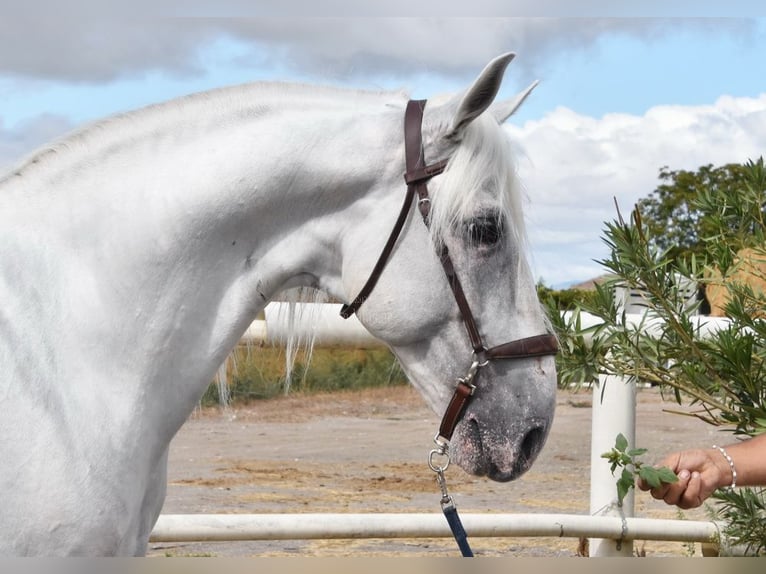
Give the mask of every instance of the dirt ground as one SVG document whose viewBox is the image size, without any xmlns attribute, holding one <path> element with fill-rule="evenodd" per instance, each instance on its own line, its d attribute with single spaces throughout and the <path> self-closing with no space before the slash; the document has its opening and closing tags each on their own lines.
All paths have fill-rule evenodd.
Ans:
<svg viewBox="0 0 766 574">
<path fill-rule="evenodd" d="M 228 410 L 208 409 L 195 412 L 171 444 L 168 491 L 163 513 L 440 512 L 438 487 L 425 461 L 439 420 L 407 386 L 358 392 L 308 396 L 289 396 Z M 532 469 L 518 481 L 502 484 L 470 476 L 453 466 L 446 475 L 460 512 L 545 513 L 589 513 L 590 433 L 591 391 L 559 391 L 556 417 L 546 446 Z M 438 556 L 457 556 L 455 544 L 451 539 L 421 540 L 358 540 L 198 543 L 152 543 L 148 554 L 152 556 Z M 663 409 L 679 409 L 673 402 L 663 402 L 657 390 L 638 391 L 636 446 L 649 448 L 648 460 L 674 449 L 725 441 L 718 430 L 694 418 L 668 413 Z M 565 538 L 470 539 L 477 556 L 575 556 L 578 552 L 578 540 Z M 689 556 L 688 544 L 637 540 L 634 551 L 650 556 Z M 653 500 L 647 493 L 637 493 L 636 516 L 679 519 L 680 511 Z M 685 511 L 683 517 L 694 520 L 708 519 L 703 510 Z"/>
</svg>

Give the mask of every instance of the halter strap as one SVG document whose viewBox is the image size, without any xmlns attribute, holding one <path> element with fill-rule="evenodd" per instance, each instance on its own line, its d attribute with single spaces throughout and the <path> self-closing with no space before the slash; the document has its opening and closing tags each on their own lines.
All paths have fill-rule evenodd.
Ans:
<svg viewBox="0 0 766 574">
<path fill-rule="evenodd" d="M 494 359 L 519 359 L 555 355 L 558 351 L 557 339 L 551 334 L 543 334 L 504 343 L 488 349 L 485 345 L 446 246 L 442 244 L 439 250 L 438 256 L 457 304 L 473 350 L 473 362 L 466 376 L 458 380 L 456 388 L 442 419 L 436 439 L 450 440 L 465 408 L 476 388 L 475 382 L 481 368 Z M 367 281 L 355 299 L 341 309 L 341 316 L 347 318 L 354 314 L 370 295 L 388 261 L 410 211 L 414 196 L 418 195 L 418 207 L 425 225 L 429 227 L 430 201 L 427 185 L 428 180 L 444 171 L 448 162 L 448 158 L 426 165 L 422 140 L 422 121 L 426 100 L 410 100 L 406 108 L 404 124 L 405 132 L 405 154 L 406 170 L 404 177 L 407 187 L 405 199 L 394 227 Z"/>
<path fill-rule="evenodd" d="M 418 206 L 425 225 L 429 227 L 430 201 L 427 182 L 431 177 L 442 172 L 446 166 L 447 161 L 443 160 L 431 165 L 425 165 L 424 152 L 422 141 L 422 121 L 426 100 L 409 101 L 405 115 L 405 148 L 406 168 L 405 179 L 408 183 L 408 191 L 413 187 L 419 198 Z M 446 246 L 442 244 L 440 248 L 439 257 L 459 309 L 473 349 L 477 353 L 484 350 L 483 342 L 476 323 Z"/>
<path fill-rule="evenodd" d="M 410 210 L 414 196 L 414 189 L 409 186 L 402 206 L 394 226 L 384 247 L 368 279 L 354 300 L 350 304 L 345 304 L 341 307 L 340 314 L 344 319 L 348 319 L 351 315 L 355 314 L 371 293 L 376 285 L 388 261 L 404 225 Z"/>
</svg>

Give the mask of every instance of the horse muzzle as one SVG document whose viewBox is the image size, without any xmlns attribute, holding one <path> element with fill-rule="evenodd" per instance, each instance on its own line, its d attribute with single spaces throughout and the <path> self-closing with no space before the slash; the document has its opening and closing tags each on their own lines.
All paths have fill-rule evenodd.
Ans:
<svg viewBox="0 0 766 574">
<path fill-rule="evenodd" d="M 475 476 L 486 476 L 492 480 L 500 482 L 507 482 L 517 479 L 530 469 L 547 440 L 550 428 L 550 421 L 540 416 L 525 420 L 522 424 L 514 424 L 500 428 L 495 424 L 490 425 L 482 424 L 481 418 L 468 411 L 457 427 L 450 448 L 453 461 L 465 471 Z"/>
</svg>

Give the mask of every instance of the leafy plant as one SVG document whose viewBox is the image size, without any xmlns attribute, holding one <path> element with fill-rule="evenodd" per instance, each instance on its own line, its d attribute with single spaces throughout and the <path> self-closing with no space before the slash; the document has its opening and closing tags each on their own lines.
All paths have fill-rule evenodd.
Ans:
<svg viewBox="0 0 766 574">
<path fill-rule="evenodd" d="M 638 457 L 646 453 L 648 449 L 640 448 L 629 449 L 629 444 L 626 437 L 621 432 L 616 438 L 615 445 L 610 451 L 601 455 L 611 464 L 611 471 L 613 475 L 618 467 L 622 468 L 620 476 L 616 483 L 618 501 L 618 505 L 622 506 L 625 497 L 631 488 L 635 487 L 636 475 L 653 488 L 659 487 L 663 483 L 674 483 L 678 481 L 676 474 L 670 469 L 666 467 L 655 468 L 642 462 Z"/>
<path fill-rule="evenodd" d="M 712 497 L 720 503 L 715 517 L 725 523 L 724 534 L 732 545 L 743 547 L 746 555 L 761 556 L 766 555 L 766 500 L 764 489 L 748 489 L 735 490 L 725 489 L 717 491 Z"/>
<path fill-rule="evenodd" d="M 743 164 L 740 179 L 727 189 L 703 186 L 695 189 L 696 196 L 689 200 L 699 221 L 706 223 L 698 228 L 705 249 L 680 254 L 665 243 L 655 240 L 638 207 L 625 219 L 618 209 L 616 220 L 605 225 L 604 238 L 610 255 L 600 262 L 611 277 L 590 298 L 581 301 L 573 312 L 562 318 L 557 310 L 551 310 L 552 323 L 561 342 L 557 365 L 561 385 L 593 383 L 606 374 L 648 383 L 661 389 L 663 396 L 693 407 L 690 415 L 744 437 L 766 432 L 766 268 L 747 268 L 744 250 L 756 259 L 766 260 L 766 169 L 762 158 Z M 763 490 L 739 491 L 740 496 L 717 497 L 722 518 L 733 521 L 744 545 L 761 550 L 766 546 L 765 529 L 745 527 L 763 521 L 762 507 L 766 504 Z M 715 286 L 724 288 L 726 321 L 714 321 L 698 315 L 702 302 L 689 295 L 689 284 L 706 290 Z M 616 301 L 617 289 L 628 289 L 640 294 L 644 313 L 629 317 Z M 624 490 L 629 478 L 625 473 Z"/>
</svg>

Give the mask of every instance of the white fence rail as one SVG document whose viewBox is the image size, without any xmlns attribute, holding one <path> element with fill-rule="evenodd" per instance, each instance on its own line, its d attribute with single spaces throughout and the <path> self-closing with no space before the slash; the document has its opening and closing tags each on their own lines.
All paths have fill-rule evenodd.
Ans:
<svg viewBox="0 0 766 574">
<path fill-rule="evenodd" d="M 591 515 L 543 514 L 464 514 L 463 522 L 470 537 L 544 536 L 561 537 L 590 537 L 590 556 L 633 556 L 632 540 L 652 540 L 706 543 L 720 540 L 719 527 L 715 522 L 634 518 L 633 491 L 625 499 L 621 508 L 616 507 L 615 480 L 600 454 L 610 450 L 618 433 L 624 434 L 632 446 L 635 440 L 636 389 L 632 383 L 613 377 L 593 386 L 593 400 L 591 451 Z M 213 541 L 355 538 L 434 538 L 451 536 L 443 516 L 437 512 L 433 514 L 323 514 L 161 515 L 151 536 L 151 541 Z M 370 335 L 354 316 L 346 321 L 339 316 L 340 305 L 300 303 L 297 310 L 297 327 L 301 336 L 313 335 L 317 345 L 341 346 L 348 345 L 364 348 L 380 346 L 381 342 Z M 266 308 L 264 319 L 254 322 L 246 334 L 246 340 L 280 344 L 291 330 L 287 303 L 272 303 Z M 699 316 L 694 318 L 702 336 L 728 326 L 727 319 Z M 640 325 L 648 331 L 660 325 L 657 321 L 648 320 L 641 314 L 627 313 L 626 326 Z M 598 318 L 582 313 L 581 318 L 582 327 L 598 324 Z"/>
<path fill-rule="evenodd" d="M 151 538 L 152 542 L 207 541 L 283 540 L 335 539 L 448 538 L 452 535 L 442 513 L 430 514 L 363 513 L 351 514 L 318 513 L 314 514 L 185 514 L 160 516 Z M 461 515 L 461 519 L 470 537 L 561 537 L 576 538 L 594 536 L 624 541 L 641 540 L 696 542 L 714 542 L 720 536 L 716 523 L 701 521 L 678 521 L 644 518 L 625 518 L 561 514 L 476 514 L 466 513 Z"/>
</svg>

